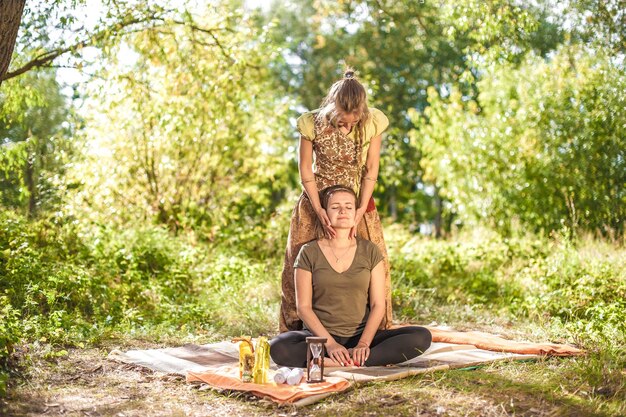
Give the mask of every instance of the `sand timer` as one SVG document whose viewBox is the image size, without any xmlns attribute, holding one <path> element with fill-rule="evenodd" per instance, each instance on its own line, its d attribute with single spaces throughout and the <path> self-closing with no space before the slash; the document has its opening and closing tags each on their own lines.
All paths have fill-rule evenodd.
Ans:
<svg viewBox="0 0 626 417">
<path fill-rule="evenodd" d="M 318 337 L 306 337 L 307 349 L 307 382 L 312 383 L 323 382 L 325 348 L 326 338 Z"/>
</svg>

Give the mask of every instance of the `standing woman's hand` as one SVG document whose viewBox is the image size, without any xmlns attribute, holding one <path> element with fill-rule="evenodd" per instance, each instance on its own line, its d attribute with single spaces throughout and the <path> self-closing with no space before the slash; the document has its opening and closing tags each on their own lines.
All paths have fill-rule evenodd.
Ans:
<svg viewBox="0 0 626 417">
<path fill-rule="evenodd" d="M 354 225 L 351 229 L 349 234 L 349 238 L 355 238 L 357 235 L 358 226 L 362 219 L 364 215 L 366 208 L 360 208 L 356 210 L 355 218 L 355 222 Z"/>
<path fill-rule="evenodd" d="M 317 215 L 324 229 L 324 232 L 327 238 L 330 239 L 334 238 L 336 236 L 336 232 L 333 227 L 332 228 L 331 222 L 326 212 L 323 208 L 320 207 L 317 211 Z"/>
</svg>

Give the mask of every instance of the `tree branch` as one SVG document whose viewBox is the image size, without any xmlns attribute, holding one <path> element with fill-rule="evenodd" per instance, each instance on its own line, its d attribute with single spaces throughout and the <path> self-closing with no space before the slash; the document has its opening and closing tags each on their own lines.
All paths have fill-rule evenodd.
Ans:
<svg viewBox="0 0 626 417">
<path fill-rule="evenodd" d="M 19 68 L 13 71 L 5 73 L 0 79 L 0 82 L 19 76 L 34 68 L 49 67 L 51 62 L 60 56 L 69 52 L 78 50 L 88 46 L 93 46 L 111 36 L 111 32 L 114 32 L 116 36 L 122 37 L 131 33 L 154 29 L 160 26 L 164 26 L 166 21 L 164 17 L 152 14 L 142 18 L 132 18 L 127 20 L 123 20 L 76 43 L 68 47 L 55 49 L 46 52 L 36 57 Z M 234 33 L 232 29 L 226 27 L 216 28 L 204 28 L 188 22 L 180 20 L 170 20 L 172 23 L 189 27 L 193 31 L 204 33 L 209 35 L 214 42 L 213 46 L 217 46 L 225 58 L 231 63 L 235 63 L 236 59 L 232 57 L 229 52 L 219 40 L 215 33 L 217 31 L 226 31 Z M 154 23 L 144 28 L 124 31 L 123 33 L 116 33 L 138 23 Z M 260 67 L 249 64 L 245 66 L 258 69 Z M 206 46 L 210 45 L 206 43 L 200 43 Z"/>
<path fill-rule="evenodd" d="M 376 5 L 378 8 L 380 10 L 394 21 L 397 20 L 398 15 L 393 13 L 386 8 L 382 3 L 380 0 L 375 0 Z M 429 32 L 422 18 L 423 17 L 416 13 L 415 16 L 417 20 L 419 25 L 423 30 L 426 35 L 429 35 Z"/>
<path fill-rule="evenodd" d="M 71 46 L 52 50 L 44 53 L 38 56 L 34 59 L 28 62 L 21 67 L 13 71 L 5 73 L 0 80 L 0 82 L 16 77 L 36 67 L 43 67 L 52 61 L 65 53 L 81 49 L 85 47 L 94 45 L 110 36 L 110 32 L 115 31 L 120 31 L 129 26 L 140 23 L 163 21 L 163 18 L 152 15 L 141 19 L 135 18 L 120 22 L 108 28 L 98 32 L 86 39 L 80 41 Z M 144 29 L 145 30 L 152 28 L 152 26 Z M 124 36 L 126 32 L 119 35 Z"/>
<path fill-rule="evenodd" d="M 199 31 L 197 32 L 205 33 L 212 37 L 214 41 L 216 46 L 221 50 L 223 56 L 229 60 L 232 64 L 237 61 L 230 55 L 219 41 L 215 35 L 215 29 L 210 29 L 202 28 L 194 24 L 189 24 L 188 22 L 182 21 L 173 20 L 172 22 L 176 24 L 187 26 L 194 31 Z M 227 28 L 220 28 L 223 30 L 233 31 Z"/>
</svg>

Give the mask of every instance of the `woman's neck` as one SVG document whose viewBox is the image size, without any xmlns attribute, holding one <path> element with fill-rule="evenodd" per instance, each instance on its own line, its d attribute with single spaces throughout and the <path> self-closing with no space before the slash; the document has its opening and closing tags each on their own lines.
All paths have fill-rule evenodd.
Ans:
<svg viewBox="0 0 626 417">
<path fill-rule="evenodd" d="M 351 243 L 350 240 L 349 235 L 350 229 L 335 229 L 336 234 L 334 238 L 330 240 L 333 242 L 333 246 L 343 246 L 348 244 Z"/>
</svg>

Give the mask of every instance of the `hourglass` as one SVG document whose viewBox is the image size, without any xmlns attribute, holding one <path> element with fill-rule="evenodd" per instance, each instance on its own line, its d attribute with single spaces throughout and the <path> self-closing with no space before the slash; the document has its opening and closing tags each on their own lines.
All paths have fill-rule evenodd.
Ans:
<svg viewBox="0 0 626 417">
<path fill-rule="evenodd" d="M 323 382 L 325 348 L 326 338 L 316 337 L 306 337 L 307 349 L 307 382 L 312 383 Z"/>
</svg>

